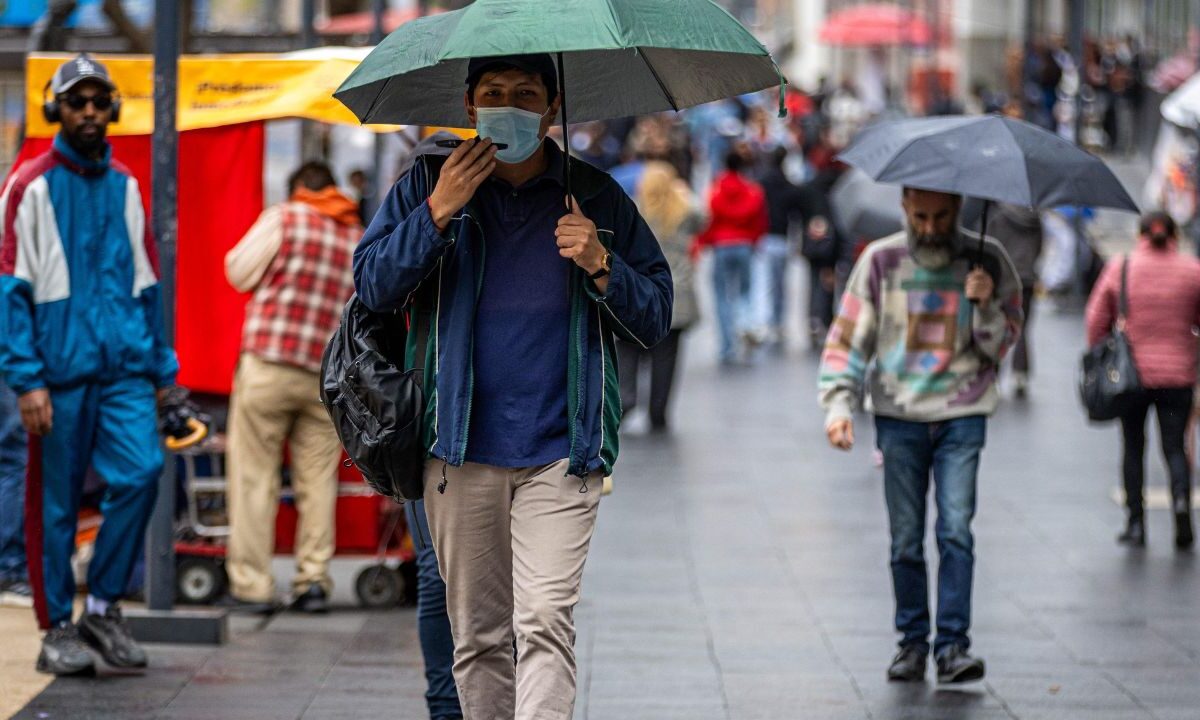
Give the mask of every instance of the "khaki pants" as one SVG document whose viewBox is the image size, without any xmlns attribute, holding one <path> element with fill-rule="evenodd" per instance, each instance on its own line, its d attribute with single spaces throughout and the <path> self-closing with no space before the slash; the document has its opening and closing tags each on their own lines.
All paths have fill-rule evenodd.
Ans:
<svg viewBox="0 0 1200 720">
<path fill-rule="evenodd" d="M 465 720 L 571 720 L 576 695 L 573 609 L 579 600 L 581 578 L 600 499 L 602 476 L 594 472 L 586 481 L 566 475 L 567 460 L 541 467 L 508 469 L 468 463 L 459 469 L 434 460 L 426 464 L 425 507 L 442 575 L 447 584 L 447 604 L 455 645 L 454 672 Z M 445 471 L 445 493 L 437 491 Z M 515 665 L 513 653 L 514 630 L 517 653 Z"/>
<path fill-rule="evenodd" d="M 275 539 L 275 522 L 281 488 L 281 468 L 285 440 L 289 449 L 292 486 L 298 518 L 295 556 L 297 567 L 292 587 L 300 593 L 315 583 L 329 592 L 332 587 L 327 568 L 334 549 L 334 516 L 337 493 L 336 469 L 340 444 L 329 417 L 319 400 L 319 374 L 295 367 L 263 361 L 250 354 L 241 355 L 231 399 L 227 453 L 228 503 L 231 532 L 226 560 L 232 595 L 243 600 L 258 602 L 273 600 L 275 591 L 271 568 Z"/>
</svg>

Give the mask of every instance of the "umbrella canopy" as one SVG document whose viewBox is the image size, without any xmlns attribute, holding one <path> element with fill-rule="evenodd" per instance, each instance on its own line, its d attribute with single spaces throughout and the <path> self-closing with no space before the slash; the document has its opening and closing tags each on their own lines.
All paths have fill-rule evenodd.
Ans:
<svg viewBox="0 0 1200 720">
<path fill-rule="evenodd" d="M 1195 74 L 1180 86 L 1163 100 L 1160 109 L 1162 117 L 1169 122 L 1183 128 L 1190 129 L 1200 129 L 1200 74 Z"/>
<path fill-rule="evenodd" d="M 873 180 L 863 171 L 853 168 L 842 174 L 834 185 L 830 197 L 835 223 L 842 234 L 855 240 L 865 240 L 872 241 L 896 233 L 903 229 L 905 220 L 901 202 L 901 191 L 899 186 L 880 183 Z"/>
<path fill-rule="evenodd" d="M 376 47 L 334 94 L 365 123 L 396 123 L 467 127 L 469 123 L 463 105 L 468 60 L 472 58 L 535 53 L 562 53 L 560 69 L 573 122 L 608 119 L 683 108 L 784 84 L 783 79 L 765 47 L 727 12 L 709 0 L 479 0 L 462 9 L 407 22 Z"/>
<path fill-rule="evenodd" d="M 819 30 L 819 38 L 821 42 L 831 45 L 850 47 L 916 45 L 926 45 L 931 42 L 932 34 L 930 26 L 913 12 L 893 4 L 869 3 L 851 7 L 830 14 Z"/>
<path fill-rule="evenodd" d="M 1024 121 L 995 115 L 974 117 L 958 116 L 911 119 L 879 123 L 864 130 L 838 158 L 864 171 L 875 180 L 929 190 L 954 193 L 1035 208 L 1075 205 L 1115 208 L 1137 212 L 1139 208 L 1103 160 L 1079 148 L 1064 139 Z"/>
</svg>

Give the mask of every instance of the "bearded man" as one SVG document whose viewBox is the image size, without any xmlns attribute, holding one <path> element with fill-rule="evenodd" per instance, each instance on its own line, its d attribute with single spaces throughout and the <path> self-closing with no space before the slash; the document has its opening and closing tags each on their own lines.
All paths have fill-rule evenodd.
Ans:
<svg viewBox="0 0 1200 720">
<path fill-rule="evenodd" d="M 908 229 L 870 245 L 855 265 L 837 317 L 827 338 L 820 369 L 820 400 L 827 413 L 826 431 L 831 446 L 849 451 L 854 443 L 853 411 L 858 399 L 865 394 L 867 410 L 875 416 L 877 444 L 883 455 L 885 493 L 891 533 L 891 568 L 896 606 L 895 625 L 902 638 L 887 675 L 890 681 L 923 681 L 930 648 L 930 618 L 924 544 L 927 499 L 932 475 L 937 513 L 936 532 L 939 554 L 936 632 L 933 647 L 940 683 L 971 682 L 984 678 L 985 662 L 968 654 L 975 543 L 970 526 L 975 512 L 976 480 L 988 417 L 997 407 L 996 379 L 1001 359 L 1018 337 L 1022 325 L 1021 284 L 1004 247 L 990 237 L 982 244 L 958 228 L 961 196 L 908 188 L 902 194 Z"/>
</svg>

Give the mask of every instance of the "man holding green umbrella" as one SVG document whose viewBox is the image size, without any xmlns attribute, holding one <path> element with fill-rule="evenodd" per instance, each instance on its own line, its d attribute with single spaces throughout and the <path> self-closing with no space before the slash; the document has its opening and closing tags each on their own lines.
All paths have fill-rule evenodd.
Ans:
<svg viewBox="0 0 1200 720">
<path fill-rule="evenodd" d="M 549 54 L 480 57 L 467 64 L 465 109 L 480 138 L 463 143 L 446 159 L 425 156 L 392 188 L 355 254 L 354 271 L 359 298 L 374 311 L 404 310 L 418 331 L 410 334 L 409 365 L 423 352 L 427 409 L 426 513 L 447 590 L 447 604 L 455 645 L 454 673 L 467 720 L 571 718 L 575 698 L 574 609 L 603 481 L 616 459 L 620 414 L 613 335 L 649 348 L 669 331 L 673 281 L 659 246 L 633 204 L 610 176 L 574 160 L 567 178 L 564 153 L 544 137 L 560 110 L 556 67 Z M 420 348 L 417 340 L 428 327 L 428 341 Z"/>
</svg>

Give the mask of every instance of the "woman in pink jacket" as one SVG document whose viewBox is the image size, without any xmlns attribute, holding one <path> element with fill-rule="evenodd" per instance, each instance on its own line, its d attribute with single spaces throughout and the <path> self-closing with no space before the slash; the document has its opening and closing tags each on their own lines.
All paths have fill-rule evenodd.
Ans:
<svg viewBox="0 0 1200 720">
<path fill-rule="evenodd" d="M 1158 418 L 1163 450 L 1169 469 L 1176 531 L 1175 545 L 1182 550 L 1194 544 L 1191 514 L 1191 468 L 1185 450 L 1185 438 L 1197 376 L 1197 343 L 1194 329 L 1200 324 L 1200 260 L 1178 253 L 1176 225 L 1166 213 L 1152 212 L 1142 218 L 1137 246 L 1129 256 L 1127 334 L 1143 388 L 1121 416 L 1124 445 L 1123 474 L 1128 514 L 1127 528 L 1118 538 L 1118 542 L 1138 546 L 1146 544 L 1143 506 L 1145 423 L 1150 406 L 1154 406 Z M 1109 261 L 1089 300 L 1086 317 L 1089 346 L 1099 342 L 1116 323 L 1124 256 Z"/>
</svg>

